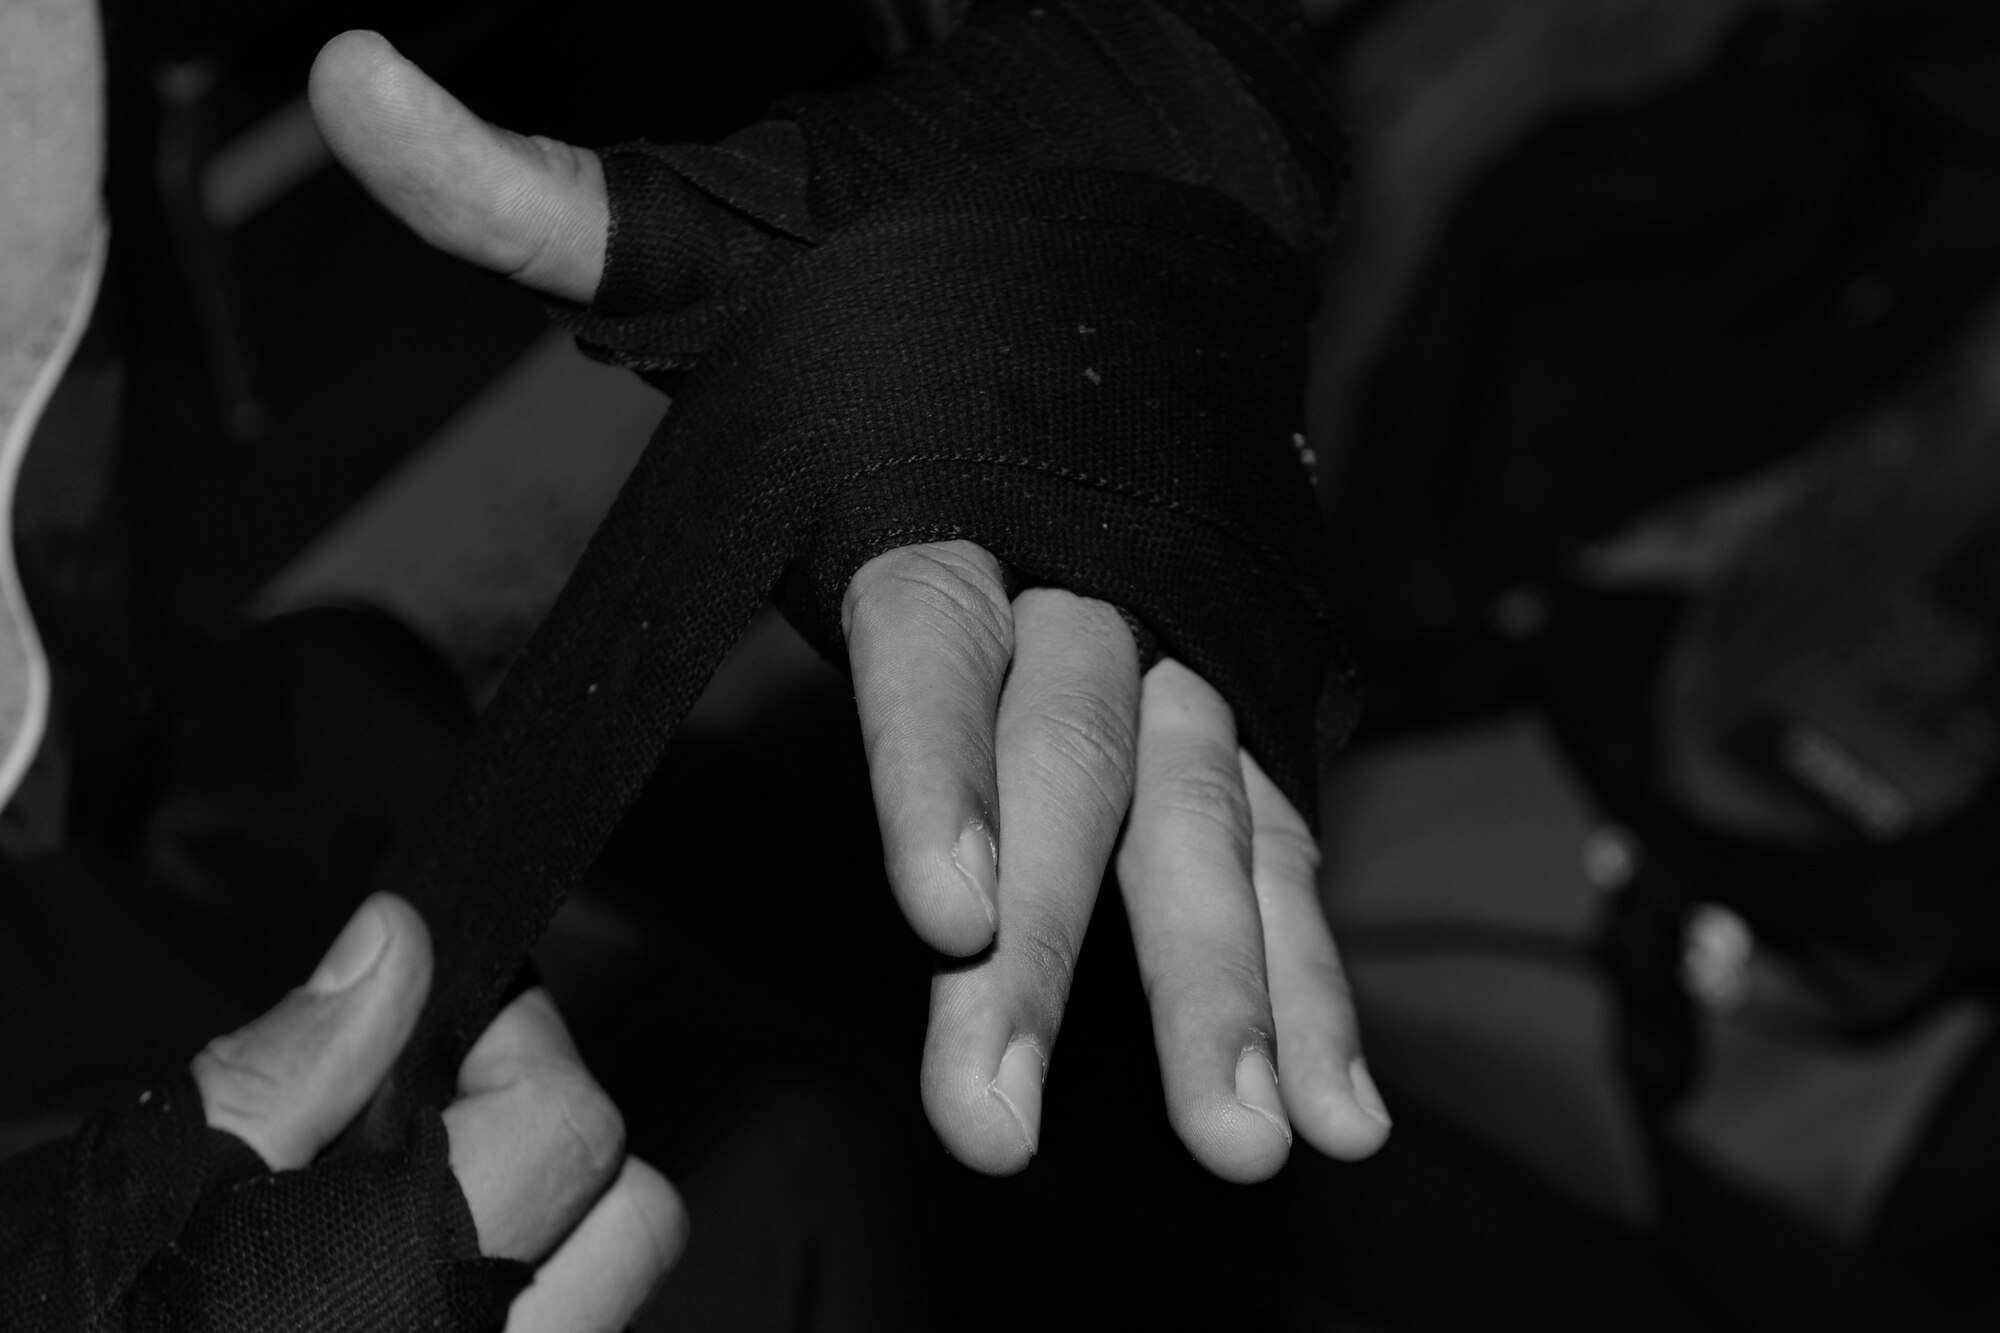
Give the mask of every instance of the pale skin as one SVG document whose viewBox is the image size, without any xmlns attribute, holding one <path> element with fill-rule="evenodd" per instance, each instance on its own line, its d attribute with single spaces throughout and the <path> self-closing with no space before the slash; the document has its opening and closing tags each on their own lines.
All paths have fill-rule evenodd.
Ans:
<svg viewBox="0 0 2000 1333">
<path fill-rule="evenodd" d="M 1237 743 L 1230 708 L 1200 677 L 1170 659 L 1141 674 L 1130 634 L 1114 607 L 1056 589 L 1035 588 L 1008 599 L 998 560 L 970 542 L 903 547 L 857 572 L 845 597 L 844 627 L 891 888 L 913 930 L 939 953 L 967 961 L 936 974 L 922 1070 L 923 1103 L 945 1147 L 970 1166 L 999 1175 L 1023 1169 L 1040 1143 L 1042 1091 L 1080 944 L 1102 879 L 1114 856 L 1151 1011 L 1169 1117 L 1188 1150 L 1217 1176 L 1249 1183 L 1277 1172 L 1297 1135 L 1330 1156 L 1358 1160 L 1381 1146 L 1390 1125 L 1361 1058 L 1351 1000 L 1316 894 L 1317 850 L 1304 821 Z M 374 33 L 348 32 L 325 46 L 311 74 L 311 105 L 333 153 L 387 209 L 433 246 L 549 295 L 583 304 L 594 295 L 604 266 L 607 211 L 602 169 L 591 151 L 486 125 Z"/>
<path fill-rule="evenodd" d="M 535 1265 L 535 1279 L 510 1308 L 507 1333 L 616 1333 L 628 1324 L 678 1257 L 687 1235 L 686 1210 L 660 1173 L 625 1152 L 623 1124 L 615 1106 L 586 1070 L 551 999 L 538 987 L 515 998 L 491 1023 L 461 1065 L 457 1098 L 444 1112 L 453 1171 L 469 1203 L 483 1253 Z M 428 934 L 417 912 L 400 898 L 380 893 L 365 901 L 311 979 L 246 1028 L 213 1041 L 191 1063 L 209 1124 L 241 1137 L 273 1171 L 306 1167 L 332 1142 L 373 1096 L 415 1026 L 430 984 L 432 959 Z"/>
</svg>

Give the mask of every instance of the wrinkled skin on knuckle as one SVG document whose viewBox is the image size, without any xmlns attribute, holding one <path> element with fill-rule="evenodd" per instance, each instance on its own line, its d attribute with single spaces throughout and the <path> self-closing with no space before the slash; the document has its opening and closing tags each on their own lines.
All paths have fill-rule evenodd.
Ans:
<svg viewBox="0 0 2000 1333">
<path fill-rule="evenodd" d="M 1030 758 L 1037 771 L 1036 776 L 1065 797 L 1059 808 L 1077 810 L 1079 818 L 1121 820 L 1129 803 L 1136 742 L 1135 721 L 1130 710 L 1087 690 L 1054 690 L 1038 701 L 1040 717 L 1039 744 Z M 1079 801 L 1088 805 L 1087 811 L 1076 808 Z"/>
<path fill-rule="evenodd" d="M 1119 847 L 1116 868 L 1119 886 L 1129 900 L 1152 901 L 1192 881 L 1211 892 L 1235 892 L 1234 885 L 1251 883 L 1248 839 L 1219 824 L 1212 835 L 1195 841 L 1183 836 L 1159 837 L 1156 824 L 1150 818 L 1146 827 L 1128 826 Z M 1212 813 L 1202 813 L 1191 817 L 1198 822 L 1212 821 Z"/>
<path fill-rule="evenodd" d="M 523 135 L 495 127 L 494 134 L 512 150 L 511 169 L 491 183 L 496 198 L 490 206 L 492 215 L 511 218 L 519 225 L 506 229 L 489 229 L 481 235 L 490 267 L 514 280 L 552 266 L 560 259 L 559 248 L 568 241 L 568 220 L 551 192 L 543 187 L 537 168 L 555 169 L 571 179 L 577 174 L 572 150 L 544 137 Z"/>
<path fill-rule="evenodd" d="M 566 1059 L 514 1059 L 495 1071 L 495 1088 L 481 1096 L 498 1102 L 506 1121 L 516 1126 L 517 1143 L 563 1178 L 602 1176 L 622 1158 L 625 1146 L 625 1125 L 616 1104 L 587 1071 Z"/>
<path fill-rule="evenodd" d="M 224 1128 L 258 1122 L 283 1104 L 284 1090 L 292 1071 L 271 1067 L 268 1057 L 272 1048 L 259 1048 L 255 1042 L 245 1040 L 242 1034 L 233 1033 L 210 1041 L 193 1059 L 190 1067 L 210 1122 Z"/>
<path fill-rule="evenodd" d="M 276 1087 L 284 1081 L 287 1071 L 272 1067 L 272 1055 L 283 1057 L 286 1047 L 258 1043 L 240 1031 L 212 1039 L 195 1057 L 193 1063 L 198 1080 L 205 1083 L 215 1079 L 238 1080 L 259 1086 Z"/>
<path fill-rule="evenodd" d="M 227 1108 L 245 1119 L 255 1119 L 285 1105 L 288 1087 L 308 1079 L 334 1033 L 335 1007 L 316 1003 L 297 991 L 280 1008 L 251 1026 L 211 1039 L 190 1063 L 190 1070 L 211 1111 Z"/>
<path fill-rule="evenodd" d="M 972 543 L 956 542 L 899 548 L 872 559 L 851 578 L 842 605 L 843 630 L 851 642 L 856 634 L 882 634 L 905 628 L 907 616 L 935 642 L 959 645 L 976 661 L 1007 661 L 1013 649 L 1012 616 L 999 563 Z"/>
<path fill-rule="evenodd" d="M 1017 981 L 1017 992 L 1028 1016 L 1032 1034 L 1046 1042 L 1052 1041 L 1060 1023 L 1080 953 L 1080 940 L 1054 921 L 1029 919 L 1020 938 L 1009 946 Z"/>
<path fill-rule="evenodd" d="M 1211 1022 L 1226 1018 L 1230 1022 L 1244 1022 L 1268 1032 L 1273 1024 L 1263 950 L 1254 942 L 1203 939 L 1198 941 L 1178 941 L 1162 950 L 1155 967 L 1142 970 L 1142 984 L 1149 1000 L 1159 1010 L 1182 1019 Z"/>
<path fill-rule="evenodd" d="M 1197 840 L 1204 845 L 1226 849 L 1234 864 L 1240 865 L 1247 877 L 1251 862 L 1251 819 L 1248 801 L 1240 783 L 1207 765 L 1196 765 L 1159 777 L 1150 784 L 1147 818 L 1180 826 L 1177 841 Z"/>
<path fill-rule="evenodd" d="M 1308 886 L 1316 885 L 1321 862 L 1321 854 L 1316 840 L 1303 823 L 1268 821 L 1256 826 L 1254 833 L 1258 858 L 1272 873 L 1279 874 Z"/>
<path fill-rule="evenodd" d="M 569 1068 L 528 1085 L 542 1101 L 548 1120 L 560 1127 L 560 1140 L 564 1154 L 578 1162 L 583 1170 L 605 1172 L 623 1158 L 627 1137 L 621 1112 L 595 1079 L 581 1069 Z"/>
<path fill-rule="evenodd" d="M 1131 632 L 1122 615 L 1110 603 L 1052 587 L 1037 587 L 1024 590 L 1015 600 L 1016 612 L 1059 619 L 1079 658 L 1077 666 L 1116 671 L 1133 676 L 1135 691 L 1138 659 Z"/>
<path fill-rule="evenodd" d="M 938 584 L 926 580 L 903 584 L 903 604 L 914 626 L 922 630 L 927 641 L 950 652 L 962 668 L 979 677 L 982 684 L 995 685 L 1012 655 L 1012 622 L 1006 603 L 989 598 L 985 593 L 958 583 Z"/>
<path fill-rule="evenodd" d="M 856 671 L 887 672 L 886 683 L 902 686 L 921 676 L 933 678 L 938 663 L 946 664 L 959 701 L 966 704 L 997 696 L 1013 651 L 1013 626 L 1009 605 L 959 581 L 935 582 L 921 575 L 909 577 L 891 573 L 883 575 L 857 599 L 848 638 L 851 665 Z M 901 710 L 890 717 L 895 731 L 906 731 L 928 719 L 929 701 L 893 689 L 885 701 Z"/>
</svg>

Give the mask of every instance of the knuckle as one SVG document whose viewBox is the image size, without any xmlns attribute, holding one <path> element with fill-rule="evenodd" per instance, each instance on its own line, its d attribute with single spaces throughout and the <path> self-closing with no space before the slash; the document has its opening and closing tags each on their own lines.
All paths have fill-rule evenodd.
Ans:
<svg viewBox="0 0 2000 1333">
<path fill-rule="evenodd" d="M 491 186 L 497 196 L 496 215 L 514 221 L 512 228 L 489 229 L 484 238 L 492 258 L 510 277 L 557 268 L 593 220 L 588 209 L 578 207 L 578 197 L 587 197 L 594 173 L 595 155 L 588 150 L 545 136 L 523 134 L 493 126 L 490 132 L 510 150 L 504 156 L 508 171 Z"/>
<path fill-rule="evenodd" d="M 1130 633 L 1121 614 L 1113 604 L 1057 586 L 1041 585 L 1024 589 L 1016 599 L 1017 605 L 1040 616 L 1061 619 L 1069 632 L 1088 636 L 1098 643 L 1116 643 L 1121 634 L 1128 640 Z"/>
<path fill-rule="evenodd" d="M 843 623 L 849 636 L 872 633 L 891 626 L 913 625 L 930 637 L 946 643 L 962 644 L 983 657 L 997 656 L 1003 663 L 1012 651 L 1012 616 L 1000 567 L 993 557 L 969 543 L 944 543 L 903 547 L 872 559 L 851 579 L 843 601 Z"/>
<path fill-rule="evenodd" d="M 1137 651 L 1129 625 L 1116 605 L 1057 587 L 1035 587 L 1022 592 L 1015 603 L 1020 612 L 1053 631 L 1059 625 L 1061 635 L 1088 666 L 1101 671 L 1114 670 L 1137 681 Z"/>
<path fill-rule="evenodd" d="M 1302 824 L 1265 822 L 1255 826 L 1254 835 L 1258 864 L 1270 872 L 1309 886 L 1316 883 L 1321 861 L 1321 854 L 1315 838 Z"/>
<path fill-rule="evenodd" d="M 1065 1005 L 1079 955 L 1078 941 L 1068 932 L 1050 923 L 1041 923 L 1040 928 L 1030 928 L 1016 947 L 1016 959 L 1026 985 L 1028 1002 L 1038 1010 L 1052 1033 Z"/>
<path fill-rule="evenodd" d="M 1248 1009 L 1254 1022 L 1268 1029 L 1272 1024 L 1265 969 L 1260 952 L 1240 947 L 1212 949 L 1197 967 L 1164 968 L 1145 979 L 1144 988 L 1149 1000 L 1186 1020 L 1205 1026 L 1222 1014 L 1239 1014 Z"/>
<path fill-rule="evenodd" d="M 1065 690 L 1048 698 L 1042 717 L 1043 763 L 1051 771 L 1048 776 L 1074 789 L 1082 778 L 1085 791 L 1092 794 L 1116 816 L 1122 816 L 1130 795 L 1131 774 L 1135 752 L 1135 724 L 1128 711 L 1093 693 Z"/>
<path fill-rule="evenodd" d="M 922 632 L 927 640 L 956 648 L 960 655 L 972 661 L 1003 665 L 1012 652 L 1011 617 L 1004 602 L 990 599 L 978 590 L 956 583 L 941 585 L 925 581 L 903 584 L 902 597 L 911 625 Z"/>
<path fill-rule="evenodd" d="M 567 184 L 575 184 L 589 179 L 587 151 L 565 141 L 539 134 L 521 136 L 534 161 L 543 169 L 544 174 Z"/>
<path fill-rule="evenodd" d="M 1217 997 L 1232 997 L 1238 1000 L 1249 999 L 1263 1015 L 1262 1027 L 1270 1027 L 1268 987 L 1265 963 L 1261 950 L 1252 942 L 1241 946 L 1221 949 L 1210 959 L 1205 989 Z"/>
<path fill-rule="evenodd" d="M 1146 801 L 1150 816 L 1188 825 L 1197 832 L 1223 842 L 1239 853 L 1243 865 L 1249 865 L 1251 823 L 1248 802 L 1240 783 L 1204 764 L 1164 774 L 1154 782 Z"/>
<path fill-rule="evenodd" d="M 623 1118 L 614 1102 L 593 1077 L 577 1066 L 541 1068 L 516 1085 L 516 1095 L 529 1104 L 532 1121 L 543 1126 L 548 1148 L 557 1162 L 572 1170 L 603 1175 L 623 1157 L 626 1138 Z"/>
<path fill-rule="evenodd" d="M 260 1044 L 243 1031 L 212 1039 L 191 1061 L 191 1072 L 207 1099 L 229 1102 L 236 1111 L 247 1113 L 275 1100 L 286 1080 L 285 1070 L 270 1067 L 271 1048 Z"/>
<path fill-rule="evenodd" d="M 1247 818 L 1228 808 L 1228 789 L 1217 783 L 1212 791 L 1202 779 L 1175 780 L 1171 791 L 1143 786 L 1134 801 L 1133 814 L 1119 847 L 1117 867 L 1121 882 L 1129 889 L 1151 890 L 1196 878 L 1222 888 L 1233 882 L 1249 887 L 1254 884 L 1253 844 Z"/>
<path fill-rule="evenodd" d="M 572 1080 L 570 1094 L 563 1099 L 564 1122 L 571 1140 L 593 1166 L 605 1167 L 621 1159 L 625 1148 L 626 1132 L 622 1115 L 613 1101 L 593 1079 L 584 1076 Z"/>
</svg>

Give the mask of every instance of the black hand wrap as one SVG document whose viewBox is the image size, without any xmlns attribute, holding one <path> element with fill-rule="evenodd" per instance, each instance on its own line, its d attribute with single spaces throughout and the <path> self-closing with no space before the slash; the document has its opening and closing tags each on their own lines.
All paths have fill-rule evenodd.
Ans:
<svg viewBox="0 0 2000 1333">
<path fill-rule="evenodd" d="M 1332 615 L 1310 483 L 1297 458 L 1305 325 L 1313 290 L 1304 260 L 1331 219 L 1340 167 L 1319 74 L 1273 4 L 1061 0 L 983 6 L 950 42 L 839 98 L 797 100 L 716 148 L 635 145 L 603 154 L 614 220 L 607 273 L 591 310 L 566 321 L 593 354 L 647 374 L 680 400 L 654 447 L 695 455 L 688 494 L 768 498 L 773 525 L 753 525 L 733 559 L 752 561 L 764 586 L 789 567 L 781 602 L 803 632 L 840 659 L 840 600 L 855 569 L 882 550 L 928 540 L 971 538 L 1005 559 L 1017 577 L 1107 599 L 1127 610 L 1143 640 L 1196 668 L 1231 701 L 1247 745 L 1309 819 L 1317 737 L 1344 733 L 1356 700 L 1354 673 L 1342 661 L 1327 691 Z"/>
<path fill-rule="evenodd" d="M 450 1101 L 456 1069 L 566 891 L 585 872 L 721 658 L 772 589 L 819 642 L 838 644 L 840 599 L 854 570 L 874 553 L 915 542 L 966 537 L 994 551 L 1022 581 L 1055 584 L 1118 604 L 1147 639 L 1204 675 L 1232 704 L 1244 742 L 1301 811 L 1312 815 L 1316 748 L 1345 732 L 1359 691 L 1336 647 L 1315 502 L 1296 450 L 1311 277 L 1304 257 L 1331 220 L 1340 174 L 1319 70 L 1283 0 L 1005 0 L 978 9 L 954 39 L 851 94 L 793 104 L 718 148 L 627 147 L 605 155 L 615 230 L 600 299 L 571 323 L 593 351 L 665 381 L 677 400 L 552 612 L 479 725 L 463 775 L 385 885 L 416 902 L 431 926 L 439 963 L 429 1006 L 389 1083 L 343 1151 L 296 1177 L 189 1171 L 209 1141 L 126 1114 L 91 1132 L 128 1154 L 116 1171 L 80 1137 L 22 1176 L 47 1207 L 0 1214 L 10 1300 L 20 1271 L 66 1281 L 83 1319 L 34 1322 L 31 1293 L 20 1328 L 154 1327 L 139 1310 L 187 1296 L 174 1328 L 494 1327 L 504 1271 L 460 1266 L 468 1222 L 440 1204 L 437 1109 Z M 382 1236 L 430 1276 L 369 1297 Z M 317 1304 L 278 1318 L 231 1303 L 246 1280 Z M 127 1179 L 152 1210 L 147 1227 L 126 1232 L 109 1212 Z M 305 1285 L 298 1259 L 335 1225 L 342 1231 Z"/>
<path fill-rule="evenodd" d="M 208 1128 L 195 1082 L 184 1073 L 118 1108 L 99 1113 L 74 1134 L 0 1165 L 0 1329 L 23 1333 L 264 1333 L 277 1329 L 329 1333 L 498 1328 L 530 1273 L 524 1264 L 481 1258 L 471 1215 L 450 1167 L 445 1127 L 434 1111 L 410 1116 L 400 1144 L 321 1160 L 308 1170 L 272 1173 L 239 1138 Z"/>
</svg>

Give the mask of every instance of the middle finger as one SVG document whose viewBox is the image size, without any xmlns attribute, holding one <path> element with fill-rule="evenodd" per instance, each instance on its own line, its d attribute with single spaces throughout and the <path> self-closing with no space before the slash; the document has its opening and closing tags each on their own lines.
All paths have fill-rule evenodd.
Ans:
<svg viewBox="0 0 2000 1333">
<path fill-rule="evenodd" d="M 934 984 L 923 1076 L 925 1105 L 946 1146 L 969 1165 L 996 1174 L 1021 1170 L 1039 1145 L 1042 1082 L 1082 939 L 1131 793 L 1138 698 L 1137 656 L 1130 632 L 1114 607 L 1054 589 L 1030 589 L 1014 601 L 1015 653 L 996 721 L 996 770 L 1000 815 L 998 926 L 993 949 L 971 965 L 941 972 Z"/>
</svg>

